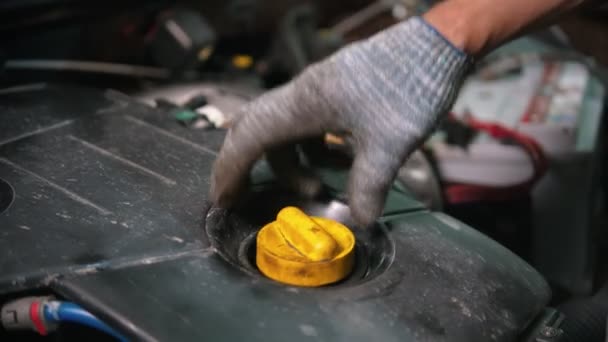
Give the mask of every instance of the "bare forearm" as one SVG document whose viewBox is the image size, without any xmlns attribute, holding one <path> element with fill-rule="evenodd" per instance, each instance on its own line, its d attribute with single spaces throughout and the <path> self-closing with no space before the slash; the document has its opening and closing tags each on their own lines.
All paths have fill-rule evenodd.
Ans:
<svg viewBox="0 0 608 342">
<path fill-rule="evenodd" d="M 571 9 L 585 0 L 507 0 L 503 1 L 493 0 L 447 0 L 436 6 L 424 15 L 425 20 L 432 25 L 455 46 L 473 56 L 479 56 L 490 51 L 505 42 L 532 28 L 543 25 L 559 14 Z"/>
</svg>

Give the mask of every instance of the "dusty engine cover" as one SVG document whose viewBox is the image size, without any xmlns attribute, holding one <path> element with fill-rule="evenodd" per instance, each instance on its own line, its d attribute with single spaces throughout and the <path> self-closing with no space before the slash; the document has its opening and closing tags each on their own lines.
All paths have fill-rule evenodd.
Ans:
<svg viewBox="0 0 608 342">
<path fill-rule="evenodd" d="M 287 204 L 300 204 L 312 212 L 340 216 L 348 208 L 339 200 L 346 178 L 340 171 L 320 170 L 330 191 L 328 199 L 304 203 L 277 190 L 262 163 L 254 172 L 254 191 L 239 210 L 227 212 L 215 208 L 206 213 L 210 168 L 223 139 L 223 131 L 193 131 L 176 123 L 166 112 L 143 105 L 121 94 L 86 89 L 38 85 L 0 93 L 0 296 L 17 296 L 23 291 L 35 289 L 52 292 L 77 302 L 134 340 L 159 341 L 287 341 L 510 341 L 518 338 L 545 306 L 551 294 L 543 278 L 526 263 L 495 242 L 448 216 L 430 212 L 402 191 L 393 189 L 381 221 L 371 230 L 355 228 L 359 246 L 356 271 L 343 283 L 315 289 L 288 287 L 262 277 L 250 262 L 248 240 L 277 209 Z"/>
</svg>

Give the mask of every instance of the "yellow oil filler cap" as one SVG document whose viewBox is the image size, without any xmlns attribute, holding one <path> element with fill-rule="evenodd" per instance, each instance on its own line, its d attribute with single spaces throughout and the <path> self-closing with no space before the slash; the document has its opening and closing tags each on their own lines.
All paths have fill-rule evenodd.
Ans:
<svg viewBox="0 0 608 342">
<path fill-rule="evenodd" d="M 269 278 L 286 284 L 311 287 L 326 285 L 342 280 L 352 271 L 354 264 L 354 251 L 355 239 L 353 233 L 345 226 L 333 220 L 319 217 L 311 217 L 295 207 L 286 207 L 279 212 L 276 220 L 263 227 L 257 235 L 256 258 L 256 263 L 260 271 Z"/>
</svg>

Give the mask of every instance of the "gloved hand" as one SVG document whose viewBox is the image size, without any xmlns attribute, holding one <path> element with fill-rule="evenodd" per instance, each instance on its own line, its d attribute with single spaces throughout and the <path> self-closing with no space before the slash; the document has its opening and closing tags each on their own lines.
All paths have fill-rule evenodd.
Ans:
<svg viewBox="0 0 608 342">
<path fill-rule="evenodd" d="M 313 195 L 320 190 L 320 183 L 310 172 L 300 167 L 293 143 L 301 139 L 322 135 L 326 132 L 350 133 L 355 143 L 355 158 L 349 178 L 348 199 L 353 216 L 362 225 L 370 224 L 381 214 L 387 193 L 400 167 L 407 157 L 434 128 L 443 114 L 450 109 L 457 91 L 471 64 L 467 55 L 454 47 L 423 19 L 416 17 L 394 26 L 366 40 L 347 46 L 325 60 L 310 66 L 290 83 L 267 93 L 245 106 L 243 114 L 229 131 L 213 170 L 211 193 L 212 202 L 221 207 L 230 206 L 246 182 L 250 168 L 266 151 L 268 160 L 275 173 L 292 188 L 304 194 Z"/>
</svg>

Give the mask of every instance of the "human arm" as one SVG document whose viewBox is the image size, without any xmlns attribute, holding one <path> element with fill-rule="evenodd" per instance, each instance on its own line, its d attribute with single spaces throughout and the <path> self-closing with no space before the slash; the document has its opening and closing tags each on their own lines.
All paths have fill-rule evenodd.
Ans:
<svg viewBox="0 0 608 342">
<path fill-rule="evenodd" d="M 385 30 L 366 40 L 349 45 L 323 61 L 310 66 L 291 82 L 265 94 L 245 107 L 243 114 L 229 132 L 215 165 L 212 177 L 211 198 L 217 206 L 228 207 L 234 202 L 245 185 L 248 174 L 254 162 L 265 154 L 278 177 L 289 187 L 312 197 L 320 190 L 320 183 L 313 173 L 299 165 L 294 146 L 299 140 L 329 132 L 347 132 L 352 135 L 355 145 L 355 157 L 348 181 L 348 203 L 354 216 L 361 225 L 368 225 L 381 213 L 387 192 L 399 168 L 408 156 L 432 131 L 453 103 L 455 95 L 470 69 L 473 59 L 555 15 L 574 7 L 580 1 L 568 0 L 513 0 L 502 2 L 487 0 L 448 0 L 433 8 L 422 17 L 413 18 Z"/>
</svg>

